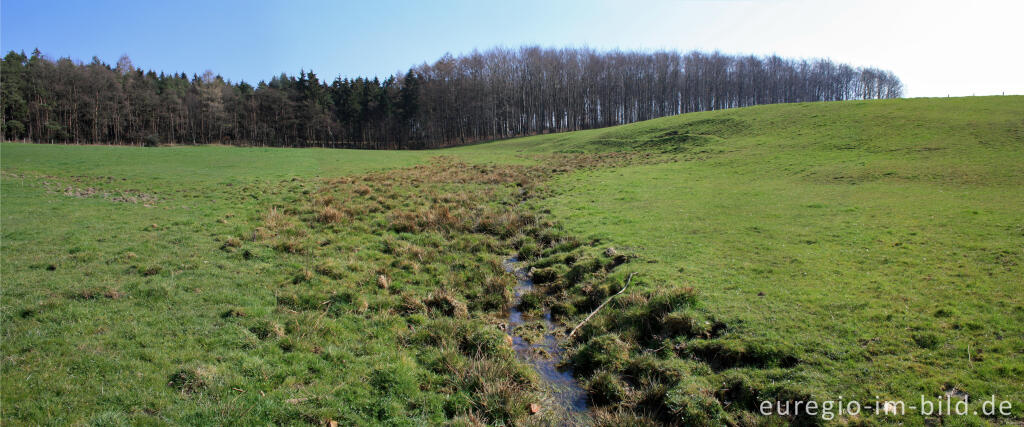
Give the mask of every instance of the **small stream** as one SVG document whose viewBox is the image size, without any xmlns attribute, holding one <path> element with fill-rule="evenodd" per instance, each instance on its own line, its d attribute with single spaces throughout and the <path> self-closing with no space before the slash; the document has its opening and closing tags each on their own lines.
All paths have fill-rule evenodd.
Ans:
<svg viewBox="0 0 1024 427">
<path fill-rule="evenodd" d="M 565 423 L 570 424 L 583 418 L 587 410 L 587 395 L 574 378 L 571 369 L 561 370 L 557 367 L 562 360 L 564 350 L 560 347 L 555 333 L 556 325 L 552 322 L 550 310 L 545 310 L 542 321 L 545 329 L 543 338 L 532 344 L 517 333 L 517 329 L 530 320 L 539 320 L 528 317 L 524 320 L 524 314 L 519 308 L 522 295 L 531 291 L 534 285 L 525 268 L 516 268 L 517 258 L 512 256 L 503 263 L 505 270 L 515 275 L 517 283 L 514 289 L 515 301 L 509 311 L 507 332 L 512 339 L 513 347 L 520 359 L 532 364 L 542 379 L 544 390 L 549 397 L 542 405 L 542 411 L 553 411 L 564 419 Z"/>
</svg>

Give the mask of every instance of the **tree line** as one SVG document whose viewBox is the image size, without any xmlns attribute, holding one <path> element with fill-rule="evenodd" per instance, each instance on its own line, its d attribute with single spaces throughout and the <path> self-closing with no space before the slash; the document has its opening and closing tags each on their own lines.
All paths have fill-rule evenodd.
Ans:
<svg viewBox="0 0 1024 427">
<path fill-rule="evenodd" d="M 858 68 L 824 59 L 797 59 L 705 53 L 601 51 L 584 48 L 523 47 L 516 49 L 497 48 L 460 56 L 445 55 L 432 64 L 423 64 L 385 78 L 336 78 L 328 83 L 311 71 L 301 71 L 298 76 L 281 75 L 253 86 L 245 82 L 234 83 L 208 71 L 201 75 L 147 71 L 135 67 L 126 55 L 112 66 L 94 57 L 88 64 L 65 58 L 51 60 L 37 50 L 30 55 L 11 51 L 0 61 L 1 133 L 6 140 L 27 140 L 35 142 L 153 145 L 160 144 L 225 144 L 271 146 L 316 146 L 386 149 L 433 148 L 525 135 L 612 126 L 681 113 L 777 103 L 892 98 L 902 95 L 902 83 L 892 72 L 871 68 Z"/>
</svg>

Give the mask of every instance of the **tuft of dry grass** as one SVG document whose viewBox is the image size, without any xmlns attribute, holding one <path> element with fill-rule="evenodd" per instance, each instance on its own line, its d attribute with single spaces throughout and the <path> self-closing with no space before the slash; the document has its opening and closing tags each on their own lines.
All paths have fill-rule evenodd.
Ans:
<svg viewBox="0 0 1024 427">
<path fill-rule="evenodd" d="M 426 305 L 412 294 L 404 292 L 401 295 L 401 301 L 396 310 L 401 314 L 408 315 L 426 312 L 428 309 Z"/>
<path fill-rule="evenodd" d="M 298 236 L 282 237 L 276 241 L 273 246 L 276 251 L 292 254 L 304 254 L 308 252 L 307 243 L 305 240 Z"/>
<path fill-rule="evenodd" d="M 336 200 L 334 196 L 327 194 L 329 195 L 324 195 L 313 198 L 313 202 L 314 206 L 324 207 L 328 207 L 334 204 Z"/>
<path fill-rule="evenodd" d="M 256 337 L 262 340 L 285 337 L 286 333 L 285 328 L 276 322 L 264 321 L 258 323 L 249 329 Z"/>
<path fill-rule="evenodd" d="M 274 237 L 277 234 L 267 228 L 263 227 L 256 227 L 253 232 L 250 240 L 256 242 L 260 242 L 265 241 Z"/>
<path fill-rule="evenodd" d="M 264 217 L 264 226 L 268 229 L 273 230 L 277 230 L 285 227 L 289 225 L 286 216 L 278 210 L 276 206 L 273 206 Z"/>
<path fill-rule="evenodd" d="M 229 250 L 241 247 L 242 243 L 241 239 L 236 237 L 232 236 L 225 239 L 225 240 L 221 247 L 221 249 L 225 250 Z"/>
<path fill-rule="evenodd" d="M 303 269 L 294 276 L 292 280 L 293 284 L 297 284 L 307 282 L 311 280 L 315 277 L 314 272 L 308 269 Z"/>
<path fill-rule="evenodd" d="M 331 206 L 325 206 L 320 208 L 318 212 L 316 217 L 319 222 L 327 224 L 339 222 L 344 216 L 342 211 Z"/>
<path fill-rule="evenodd" d="M 425 305 L 432 311 L 448 317 L 463 318 L 468 317 L 468 309 L 466 304 L 458 300 L 455 294 L 445 288 L 440 288 L 429 295 L 424 301 Z"/>
</svg>

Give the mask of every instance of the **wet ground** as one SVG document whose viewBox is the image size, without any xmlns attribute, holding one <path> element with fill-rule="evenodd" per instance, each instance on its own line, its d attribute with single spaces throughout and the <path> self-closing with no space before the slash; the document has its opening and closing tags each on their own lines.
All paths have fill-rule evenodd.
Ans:
<svg viewBox="0 0 1024 427">
<path fill-rule="evenodd" d="M 534 285 L 525 269 L 516 267 L 517 259 L 513 257 L 506 260 L 504 264 L 505 269 L 516 276 L 518 285 L 514 288 L 515 304 L 509 309 L 507 333 L 511 336 L 516 353 L 520 359 L 534 366 L 542 381 L 542 388 L 547 397 L 541 408 L 542 412 L 547 412 L 555 418 L 562 420 L 564 424 L 576 424 L 585 420 L 588 404 L 587 395 L 574 378 L 571 369 L 558 369 L 565 351 L 560 347 L 556 333 L 557 326 L 551 319 L 550 310 L 545 309 L 542 317 L 531 317 L 520 310 L 519 305 L 522 295 L 531 291 Z M 543 326 L 542 336 L 537 337 L 534 330 L 524 330 L 528 325 L 532 326 L 539 321 Z M 529 340 L 523 336 L 530 336 Z"/>
</svg>

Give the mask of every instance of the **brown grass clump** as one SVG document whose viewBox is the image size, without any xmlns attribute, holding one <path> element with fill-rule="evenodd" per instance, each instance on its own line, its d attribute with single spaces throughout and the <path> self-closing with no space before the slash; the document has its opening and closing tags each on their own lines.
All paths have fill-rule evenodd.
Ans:
<svg viewBox="0 0 1024 427">
<path fill-rule="evenodd" d="M 226 250 L 230 250 L 242 246 L 242 241 L 238 238 L 233 236 L 227 238 L 223 244 L 222 243 L 221 249 Z"/>
<path fill-rule="evenodd" d="M 144 276 L 152 276 L 160 273 L 161 271 L 162 270 L 160 266 L 149 266 L 144 268 L 140 269 L 140 273 Z"/>
<path fill-rule="evenodd" d="M 391 229 L 397 232 L 417 232 L 422 230 L 418 221 L 418 217 L 415 212 L 401 211 L 393 211 L 388 214 L 387 220 Z"/>
<path fill-rule="evenodd" d="M 297 284 L 309 281 L 313 279 L 315 275 L 311 270 L 307 269 L 303 269 L 294 276 L 292 280 L 293 284 Z"/>
<path fill-rule="evenodd" d="M 271 230 L 275 230 L 287 227 L 289 224 L 286 215 L 278 211 L 277 207 L 272 207 L 264 217 L 264 223 L 265 227 Z"/>
<path fill-rule="evenodd" d="M 223 313 L 221 316 L 223 318 L 240 318 L 247 317 L 247 313 L 243 310 L 239 308 L 231 308 Z"/>
<path fill-rule="evenodd" d="M 326 224 L 339 222 L 343 217 L 343 212 L 331 206 L 325 206 L 319 210 L 316 217 L 318 222 L 324 223 Z"/>
<path fill-rule="evenodd" d="M 409 315 L 419 313 L 423 313 L 427 311 L 427 306 L 412 294 L 403 292 L 401 296 L 401 301 L 398 307 L 398 313 L 405 315 Z"/>
<path fill-rule="evenodd" d="M 257 227 L 253 232 L 251 239 L 252 241 L 257 242 L 264 241 L 274 237 L 276 234 L 272 231 L 264 227 Z"/>
<path fill-rule="evenodd" d="M 514 280 L 512 276 L 507 274 L 488 276 L 484 281 L 482 285 L 482 292 L 479 301 L 483 309 L 496 310 L 503 310 L 511 306 L 513 299 L 513 295 L 511 289 L 514 285 Z"/>
<path fill-rule="evenodd" d="M 521 215 L 517 212 L 502 210 L 493 210 L 489 209 L 476 216 L 475 224 L 472 230 L 497 236 L 510 237 L 518 233 L 520 229 L 533 222 L 531 216 L 525 215 Z"/>
<path fill-rule="evenodd" d="M 468 309 L 466 304 L 458 300 L 453 293 L 444 288 L 440 288 L 429 295 L 424 301 L 425 305 L 432 311 L 449 317 L 464 318 L 468 317 Z"/>
<path fill-rule="evenodd" d="M 319 197 L 314 198 L 313 202 L 314 206 L 324 207 L 328 207 L 334 204 L 335 200 L 334 196 L 330 195 L 317 196 Z"/>
<path fill-rule="evenodd" d="M 171 375 L 168 381 L 168 385 L 178 390 L 181 394 L 186 395 L 201 392 L 205 390 L 209 387 L 208 383 L 212 376 L 213 372 L 213 368 L 203 367 L 198 367 L 189 369 L 180 369 Z"/>
<path fill-rule="evenodd" d="M 626 308 L 646 305 L 648 301 L 648 296 L 641 292 L 632 292 L 630 293 L 625 293 L 614 299 L 612 303 L 617 308 Z"/>
<path fill-rule="evenodd" d="M 305 252 L 306 250 L 304 241 L 298 238 L 289 238 L 280 240 L 275 246 L 275 249 L 279 251 L 294 254 L 300 254 Z"/>
<path fill-rule="evenodd" d="M 440 204 L 438 205 L 434 205 L 423 214 L 424 222 L 433 228 L 441 230 L 452 230 L 456 229 L 461 221 L 456 215 L 452 213 L 448 206 L 444 204 Z"/>
</svg>

